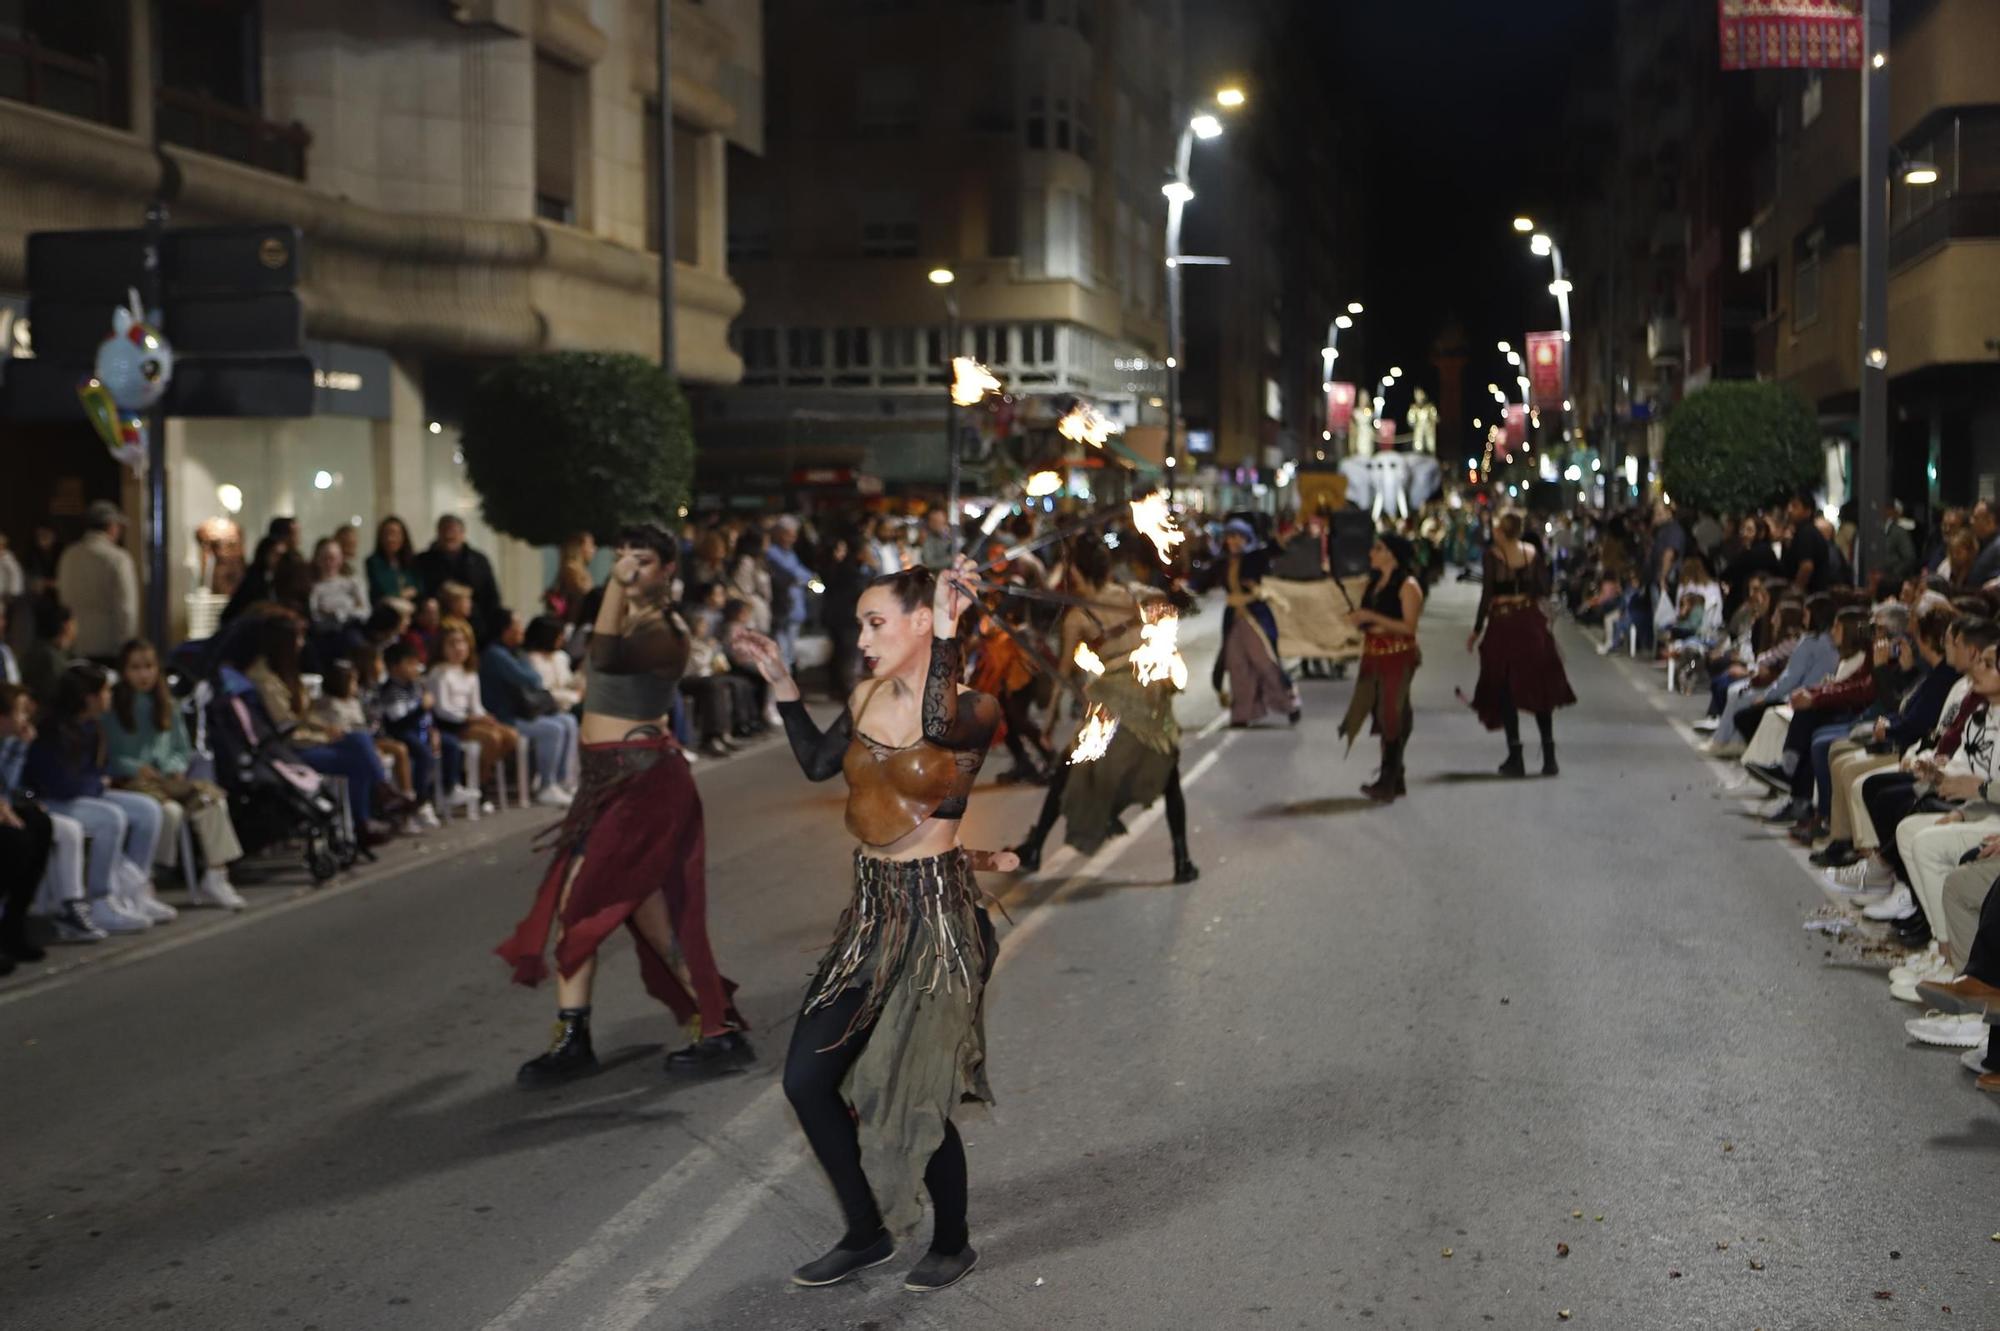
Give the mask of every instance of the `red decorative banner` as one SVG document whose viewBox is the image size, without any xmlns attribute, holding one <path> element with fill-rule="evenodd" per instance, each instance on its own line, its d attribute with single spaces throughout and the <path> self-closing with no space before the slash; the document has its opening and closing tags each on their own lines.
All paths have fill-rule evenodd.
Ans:
<svg viewBox="0 0 2000 1331">
<path fill-rule="evenodd" d="M 1350 428 L 1357 397 L 1357 386 L 1352 383 L 1335 381 L 1327 395 L 1327 419 L 1325 429 L 1336 436 L 1345 435 Z"/>
<path fill-rule="evenodd" d="M 1527 439 L 1527 410 L 1525 404 L 1508 404 L 1505 413 L 1505 431 L 1501 446 L 1502 456 L 1509 460 L 1524 449 Z"/>
<path fill-rule="evenodd" d="M 1377 451 L 1393 451 L 1397 445 L 1397 432 L 1396 423 L 1393 418 L 1383 418 L 1375 421 Z"/>
<path fill-rule="evenodd" d="M 1547 332 L 1531 332 L 1526 335 L 1527 371 L 1534 405 L 1540 412 L 1559 413 L 1564 397 L 1564 362 L 1567 346 L 1560 331 Z"/>
<path fill-rule="evenodd" d="M 1864 33 L 1860 16 L 1841 0 L 1718 0 L 1721 69 L 1746 70 L 1786 68 L 1861 69 L 1863 62 Z"/>
</svg>

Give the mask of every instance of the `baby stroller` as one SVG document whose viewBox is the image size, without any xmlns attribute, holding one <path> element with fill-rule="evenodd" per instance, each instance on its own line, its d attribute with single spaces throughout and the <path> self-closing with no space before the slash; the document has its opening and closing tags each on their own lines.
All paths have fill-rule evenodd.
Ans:
<svg viewBox="0 0 2000 1331">
<path fill-rule="evenodd" d="M 229 793 L 231 817 L 247 852 L 255 853 L 285 840 L 303 840 L 305 865 L 316 883 L 324 882 L 365 854 L 355 838 L 342 794 L 326 778 L 299 759 L 283 733 L 274 726 L 248 677 L 225 665 L 196 688 L 208 697 L 201 708 L 208 745 L 214 756 L 215 780 Z"/>
</svg>

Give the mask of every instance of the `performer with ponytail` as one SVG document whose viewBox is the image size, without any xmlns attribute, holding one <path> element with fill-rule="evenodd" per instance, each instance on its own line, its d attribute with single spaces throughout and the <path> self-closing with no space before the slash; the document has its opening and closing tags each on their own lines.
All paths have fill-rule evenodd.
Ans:
<svg viewBox="0 0 2000 1331">
<path fill-rule="evenodd" d="M 1485 553 L 1481 600 L 1467 650 L 1479 653 L 1480 672 L 1472 703 L 1488 730 L 1505 730 L 1508 753 L 1499 774 L 1512 777 L 1526 776 L 1519 722 L 1520 711 L 1533 713 L 1540 733 L 1544 776 L 1558 775 L 1552 720 L 1553 710 L 1576 702 L 1543 606 L 1549 594 L 1548 568 L 1537 547 L 1522 540 L 1524 520 L 1518 511 L 1501 514 Z"/>
<path fill-rule="evenodd" d="M 1350 747 L 1370 720 L 1381 742 L 1381 767 L 1375 782 L 1362 787 L 1362 793 L 1382 804 L 1407 795 L 1404 758 L 1413 719 L 1411 688 L 1421 657 L 1416 634 L 1425 599 L 1418 580 L 1413 574 L 1413 549 L 1405 539 L 1386 533 L 1378 535 L 1369 552 L 1370 578 L 1360 606 L 1348 616 L 1348 622 L 1364 633 L 1364 647 L 1355 690 L 1341 729 Z"/>
</svg>

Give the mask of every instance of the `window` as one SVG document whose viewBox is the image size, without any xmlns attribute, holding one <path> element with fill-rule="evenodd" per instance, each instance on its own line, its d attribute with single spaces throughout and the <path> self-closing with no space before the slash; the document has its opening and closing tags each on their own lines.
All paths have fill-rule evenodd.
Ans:
<svg viewBox="0 0 2000 1331">
<path fill-rule="evenodd" d="M 745 193 L 732 198 L 729 207 L 727 243 L 727 257 L 731 265 L 770 259 L 772 255 L 772 232 L 768 199 L 763 195 Z"/>
<path fill-rule="evenodd" d="M 1041 93 L 1028 96 L 1026 114 L 1024 118 L 1025 141 L 1028 148 L 1036 150 L 1044 149 L 1047 145 L 1046 99 Z"/>
<path fill-rule="evenodd" d="M 976 325 L 973 329 L 973 357 L 988 366 L 1011 364 L 1011 331 L 1009 325 Z"/>
<path fill-rule="evenodd" d="M 839 370 L 868 368 L 871 363 L 870 331 L 865 328 L 854 327 L 834 329 L 834 367 Z"/>
<path fill-rule="evenodd" d="M 1821 310 L 1821 251 L 1824 241 L 1824 232 L 1817 229 L 1802 237 L 1794 249 L 1793 327 L 1798 330 L 1818 321 Z"/>
<path fill-rule="evenodd" d="M 880 331 L 878 335 L 883 369 L 892 370 L 913 368 L 917 365 L 918 341 L 917 330 L 910 328 L 893 328 Z"/>
<path fill-rule="evenodd" d="M 769 374 L 778 368 L 778 338 L 776 330 L 767 328 L 738 329 L 735 334 L 736 347 L 743 360 L 746 374 Z"/>
<path fill-rule="evenodd" d="M 857 90 L 857 125 L 863 132 L 872 134 L 913 132 L 917 128 L 920 109 L 918 82 L 915 70 L 907 68 L 878 68 L 864 72 Z"/>
<path fill-rule="evenodd" d="M 682 263 L 695 264 L 699 260 L 698 241 L 701 204 L 701 154 L 704 148 L 702 133 L 676 118 L 673 125 L 674 168 L 675 258 Z M 661 246 L 658 187 L 660 126 L 658 102 L 647 102 L 643 128 L 643 139 L 647 249 L 657 254 Z M 761 209 L 744 228 L 747 239 L 744 258 L 767 257 L 771 241 L 768 205 L 759 199 L 753 206 Z M 737 244 L 736 219 L 732 212 L 728 243 L 733 248 Z M 760 231 L 764 255 L 755 254 Z"/>
<path fill-rule="evenodd" d="M 917 220 L 914 196 L 904 192 L 876 192 L 868 197 L 862 211 L 861 253 L 869 257 L 909 258 L 918 255 L 920 242 L 920 227 Z"/>
<path fill-rule="evenodd" d="M 300 125 L 277 125 L 262 117 L 262 59 L 259 14 L 262 7 L 245 0 L 214 0 L 205 4 L 186 0 L 160 0 L 154 7 L 157 81 L 154 90 L 157 133 L 161 140 L 297 179 L 305 178 L 305 156 L 310 137 Z M 120 8 L 103 4 L 77 4 L 71 6 L 82 11 Z"/>
<path fill-rule="evenodd" d="M 1072 145 L 1072 124 L 1070 116 L 1070 100 L 1064 96 L 1054 98 L 1053 137 L 1053 146 L 1060 151 L 1069 151 Z"/>
<path fill-rule="evenodd" d="M 824 330 L 813 328 L 791 328 L 786 333 L 786 357 L 788 366 L 795 371 L 818 371 L 824 367 Z"/>
<path fill-rule="evenodd" d="M 1044 323 L 1038 326 L 1038 338 L 1040 347 L 1039 360 L 1043 365 L 1051 365 L 1057 362 L 1056 341 L 1056 325 L 1052 323 Z"/>
<path fill-rule="evenodd" d="M 1096 147 L 1091 93 L 1087 88 L 1077 100 L 1075 123 L 1075 152 L 1085 161 L 1093 160 Z"/>
<path fill-rule="evenodd" d="M 26 102 L 55 112 L 104 123 L 128 124 L 123 91 L 126 54 L 125 19 L 114 20 L 108 5 L 79 3 L 75 0 L 0 0 L 0 98 Z"/>
<path fill-rule="evenodd" d="M 537 51 L 534 70 L 535 128 L 535 214 L 545 220 L 574 225 L 580 221 L 579 140 L 588 97 L 584 72 Z"/>
</svg>

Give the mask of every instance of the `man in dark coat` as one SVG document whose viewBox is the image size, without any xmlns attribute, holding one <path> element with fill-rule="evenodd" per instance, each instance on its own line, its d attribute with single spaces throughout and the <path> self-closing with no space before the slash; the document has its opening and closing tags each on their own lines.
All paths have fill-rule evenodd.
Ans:
<svg viewBox="0 0 2000 1331">
<path fill-rule="evenodd" d="M 500 618 L 501 598 L 490 560 L 466 542 L 465 523 L 457 515 L 447 514 L 438 519 L 435 542 L 417 557 L 415 566 L 426 596 L 437 597 L 446 582 L 459 582 L 473 591 L 475 630 L 483 641 L 497 634 L 505 623 Z"/>
</svg>

